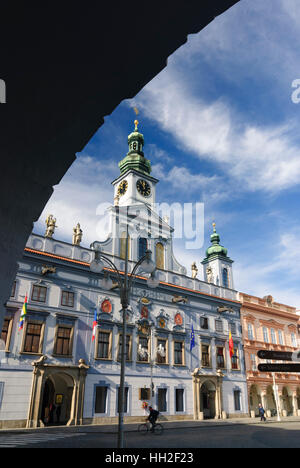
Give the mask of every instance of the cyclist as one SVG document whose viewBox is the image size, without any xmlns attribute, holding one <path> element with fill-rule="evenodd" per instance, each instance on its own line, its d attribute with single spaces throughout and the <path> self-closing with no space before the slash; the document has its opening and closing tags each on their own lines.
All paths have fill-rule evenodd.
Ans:
<svg viewBox="0 0 300 468">
<path fill-rule="evenodd" d="M 155 425 L 156 422 L 158 418 L 159 414 L 160 413 L 156 410 L 154 410 L 150 405 L 149 407 L 149 411 L 150 413 L 148 418 L 147 419 L 151 424 L 152 426 L 150 430 L 153 432 Z"/>
</svg>

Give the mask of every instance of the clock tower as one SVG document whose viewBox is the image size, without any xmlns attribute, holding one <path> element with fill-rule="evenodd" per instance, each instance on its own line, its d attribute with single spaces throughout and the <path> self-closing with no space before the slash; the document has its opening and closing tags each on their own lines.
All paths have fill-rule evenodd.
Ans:
<svg viewBox="0 0 300 468">
<path fill-rule="evenodd" d="M 152 206 L 155 204 L 156 187 L 158 180 L 151 176 L 151 164 L 149 160 L 145 158 L 143 150 L 145 142 L 144 141 L 144 136 L 139 132 L 138 128 L 139 122 L 135 120 L 135 131 L 128 136 L 129 151 L 124 159 L 119 164 L 120 172 L 120 176 L 112 183 L 115 189 L 115 202 L 120 206 L 127 206 L 141 204 Z"/>
</svg>

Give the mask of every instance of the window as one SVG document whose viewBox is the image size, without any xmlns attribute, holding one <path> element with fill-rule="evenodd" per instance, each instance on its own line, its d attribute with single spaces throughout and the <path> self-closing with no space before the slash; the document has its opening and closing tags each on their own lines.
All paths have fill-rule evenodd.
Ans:
<svg viewBox="0 0 300 468">
<path fill-rule="evenodd" d="M 278 330 L 278 334 L 279 342 L 280 345 L 284 345 L 283 336 L 282 331 L 280 330 Z"/>
<path fill-rule="evenodd" d="M 129 388 L 127 387 L 125 387 L 124 406 L 124 413 L 127 413 L 128 411 L 128 400 Z M 118 413 L 120 413 L 120 388 L 119 386 L 118 392 L 118 396 L 117 409 Z"/>
<path fill-rule="evenodd" d="M 223 286 L 227 288 L 229 288 L 229 276 L 228 269 L 226 268 L 224 268 L 222 273 L 223 275 Z"/>
<path fill-rule="evenodd" d="M 208 317 L 200 317 L 200 325 L 202 329 L 207 329 L 205 330 L 209 329 Z"/>
<path fill-rule="evenodd" d="M 209 345 L 204 345 L 203 343 L 201 347 L 202 359 L 202 367 L 210 367 L 210 350 Z"/>
<path fill-rule="evenodd" d="M 297 342 L 295 333 L 291 333 L 291 342 L 293 347 L 297 347 Z"/>
<path fill-rule="evenodd" d="M 176 389 L 175 392 L 175 398 L 176 412 L 183 412 L 184 410 L 184 389 Z"/>
<path fill-rule="evenodd" d="M 149 362 L 149 342 L 148 337 L 141 336 L 139 337 L 138 356 L 138 361 L 141 362 Z"/>
<path fill-rule="evenodd" d="M 254 340 L 253 327 L 253 325 L 249 323 L 248 324 L 248 339 L 250 340 Z"/>
<path fill-rule="evenodd" d="M 140 259 L 145 256 L 148 246 L 148 242 L 146 238 L 140 238 L 139 241 L 139 259 Z"/>
<path fill-rule="evenodd" d="M 263 327 L 263 335 L 264 341 L 265 343 L 269 343 L 268 333 L 268 329 L 265 327 Z"/>
<path fill-rule="evenodd" d="M 240 411 L 241 409 L 241 397 L 240 399 L 241 394 L 240 390 L 235 390 L 234 393 L 234 403 L 235 411 Z"/>
<path fill-rule="evenodd" d="M 73 332 L 73 328 L 68 326 L 58 326 L 57 329 L 56 341 L 54 349 L 54 354 L 62 356 L 71 356 L 72 354 L 72 344 Z"/>
<path fill-rule="evenodd" d="M 224 350 L 224 347 L 217 347 L 217 367 L 220 368 L 225 368 Z"/>
<path fill-rule="evenodd" d="M 73 308 L 74 306 L 74 292 L 66 291 L 62 291 L 61 300 L 61 305 L 67 307 Z"/>
<path fill-rule="evenodd" d="M 236 330 L 236 323 L 232 322 L 229 324 L 229 325 L 232 335 L 236 335 L 237 331 Z"/>
<path fill-rule="evenodd" d="M 46 301 L 47 288 L 42 286 L 34 285 L 32 291 L 32 295 L 31 300 L 35 302 L 41 302 L 45 303 Z"/>
<path fill-rule="evenodd" d="M 161 412 L 166 412 L 167 410 L 167 389 L 165 388 L 158 388 L 158 397 L 157 395 L 158 401 L 158 411 Z"/>
<path fill-rule="evenodd" d="M 100 386 L 96 387 L 96 394 L 95 409 L 95 413 L 100 414 L 105 414 L 106 412 L 107 402 L 107 398 L 108 388 L 105 386 Z"/>
<path fill-rule="evenodd" d="M 223 331 L 223 324 L 222 320 L 215 320 L 215 327 L 216 331 L 222 333 Z"/>
<path fill-rule="evenodd" d="M 99 331 L 98 334 L 97 351 L 97 355 L 95 356 L 99 359 L 111 359 L 111 332 L 109 331 Z"/>
<path fill-rule="evenodd" d="M 273 344 L 277 344 L 276 336 L 275 331 L 272 327 L 271 330 L 271 341 Z"/>
<path fill-rule="evenodd" d="M 159 243 L 157 243 L 156 248 L 156 265 L 157 269 L 159 269 L 164 270 L 165 268 L 164 252 L 164 248 L 163 244 Z"/>
<path fill-rule="evenodd" d="M 120 258 L 124 260 L 126 259 L 126 232 L 123 232 L 121 236 L 120 243 Z M 131 240 L 129 234 L 128 236 L 128 257 L 130 260 L 130 252 Z"/>
<path fill-rule="evenodd" d="M 139 400 L 148 401 L 151 399 L 151 392 L 150 388 L 140 388 L 139 391 Z"/>
<path fill-rule="evenodd" d="M 126 335 L 126 361 L 131 361 L 131 335 Z M 121 334 L 120 333 L 119 338 L 118 356 L 116 360 L 121 361 L 122 357 L 122 351 L 123 335 Z"/>
<path fill-rule="evenodd" d="M 181 341 L 174 341 L 174 364 L 177 365 L 184 365 L 183 346 L 183 342 Z"/>
<path fill-rule="evenodd" d="M 257 371 L 256 355 L 257 354 L 251 354 L 250 358 L 251 364 L 251 370 L 253 371 Z"/>
<path fill-rule="evenodd" d="M 166 364 L 167 362 L 167 340 L 158 338 L 157 341 L 157 347 L 156 360 L 157 364 Z"/>
<path fill-rule="evenodd" d="M 3 326 L 1 334 L 1 339 L 5 344 L 6 350 L 8 349 L 9 345 L 10 338 L 11 334 L 12 326 L 12 319 L 5 318 L 3 324 Z"/>
<path fill-rule="evenodd" d="M 23 352 L 28 353 L 41 354 L 42 350 L 41 348 L 42 344 L 42 332 L 43 324 L 40 324 L 27 322 L 25 329 L 25 336 L 24 347 Z"/>
<path fill-rule="evenodd" d="M 239 368 L 239 363 L 238 348 L 234 348 L 234 350 L 233 354 L 231 358 L 231 365 L 233 370 L 238 370 Z"/>
</svg>

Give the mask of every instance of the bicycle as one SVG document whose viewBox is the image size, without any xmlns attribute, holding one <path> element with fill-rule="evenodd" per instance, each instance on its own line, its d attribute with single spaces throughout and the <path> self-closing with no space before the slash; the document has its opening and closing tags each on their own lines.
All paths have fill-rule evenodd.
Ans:
<svg viewBox="0 0 300 468">
<path fill-rule="evenodd" d="M 150 422 L 146 421 L 146 422 L 138 426 L 138 432 L 144 435 L 145 435 L 149 432 L 150 432 L 156 435 L 160 435 L 163 433 L 164 429 L 161 423 L 155 423 L 152 428 Z"/>
</svg>

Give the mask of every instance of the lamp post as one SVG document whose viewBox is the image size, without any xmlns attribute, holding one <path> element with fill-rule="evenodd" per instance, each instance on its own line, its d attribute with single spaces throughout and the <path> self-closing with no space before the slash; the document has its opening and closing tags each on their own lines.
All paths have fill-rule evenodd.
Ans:
<svg viewBox="0 0 300 468">
<path fill-rule="evenodd" d="M 122 330 L 121 372 L 120 375 L 119 402 L 119 415 L 118 438 L 118 448 L 124 448 L 124 426 L 125 380 L 126 352 L 126 330 L 127 310 L 130 303 L 130 296 L 135 276 L 139 266 L 144 273 L 150 273 L 151 275 L 147 282 L 149 287 L 152 288 L 159 284 L 154 277 L 155 265 L 151 259 L 151 251 L 147 250 L 145 254 L 135 265 L 128 279 L 128 263 L 129 241 L 129 226 L 127 222 L 126 248 L 125 257 L 125 266 L 124 279 L 122 280 L 120 271 L 110 259 L 99 250 L 95 250 L 95 258 L 90 267 L 91 271 L 95 273 L 101 273 L 104 269 L 105 266 L 104 261 L 111 268 L 116 275 L 120 293 L 120 300 L 122 307 L 122 317 L 123 321 Z M 113 283 L 109 276 L 105 274 L 104 280 L 102 282 L 102 287 L 107 290 L 111 290 Z"/>
<path fill-rule="evenodd" d="M 155 395 L 154 391 L 153 376 L 153 371 L 155 364 L 156 356 L 158 355 L 162 357 L 166 357 L 166 353 L 165 351 L 161 345 L 157 347 L 154 348 L 154 356 L 152 352 L 153 342 L 153 330 L 154 324 L 150 324 L 147 328 L 147 335 L 150 339 L 150 345 L 148 348 L 148 350 L 144 348 L 140 348 L 139 351 L 138 351 L 141 357 L 145 357 L 148 353 L 149 354 L 148 359 L 149 359 L 150 367 L 150 406 L 153 406 L 153 398 Z M 150 348 L 150 352 L 148 351 Z"/>
<path fill-rule="evenodd" d="M 273 371 L 272 375 L 273 379 L 273 388 L 275 399 L 276 408 L 277 414 L 277 421 L 281 421 L 280 415 L 280 411 L 278 394 L 278 390 L 275 379 L 275 374 Z"/>
</svg>

